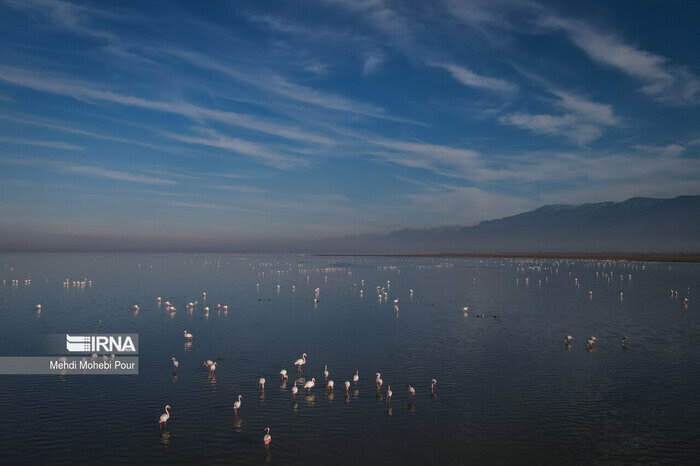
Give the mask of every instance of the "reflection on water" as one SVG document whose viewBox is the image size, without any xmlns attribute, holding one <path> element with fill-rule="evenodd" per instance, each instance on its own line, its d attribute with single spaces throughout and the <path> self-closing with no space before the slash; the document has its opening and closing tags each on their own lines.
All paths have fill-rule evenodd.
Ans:
<svg viewBox="0 0 700 466">
<path fill-rule="evenodd" d="M 558 260 L 196 255 L 139 255 L 40 254 L 34 255 L 0 255 L 0 327 L 4 335 L 23 337 L 0 339 L 0 355 L 31 355 L 43 333 L 138 333 L 141 351 L 139 376 L 0 376 L 0 410 L 6 430 L 0 445 L 3 463 L 104 463 L 106 457 L 122 463 L 258 463 L 273 459 L 280 464 L 357 464 L 430 464 L 653 463 L 690 464 L 700 455 L 700 406 L 695 400 L 700 381 L 697 305 L 700 265 L 690 264 Z M 319 381 L 309 394 L 302 388 L 308 379 L 324 380 L 323 365 L 328 364 L 336 381 L 353 381 L 348 390 L 336 394 Z M 274 381 L 282 368 L 295 376 L 299 391 L 296 401 L 291 394 L 292 381 L 281 380 L 279 390 L 258 391 L 259 377 Z M 173 406 L 167 428 L 159 432 L 157 421 L 165 404 Z M 262 433 L 269 424 L 274 435 L 273 446 L 265 450 Z M 305 351 L 309 355 L 302 375 L 293 364 Z M 202 377 L 201 363 L 210 359 L 217 361 L 216 376 L 205 365 Z M 235 416 L 231 404 L 241 392 L 244 402 Z M 380 370 L 384 385 L 378 390 L 371 376 Z M 193 341 L 183 341 L 183 328 L 195 335 Z M 416 389 L 415 401 L 409 400 L 408 383 Z M 386 396 L 387 385 L 395 388 L 391 401 Z M 85 438 L 110 439 L 106 442 L 84 442 Z M 589 348 L 586 343 L 594 334 L 598 340 Z M 366 375 L 354 384 L 355 371 Z M 173 372 L 173 355 L 181 365 Z M 568 334 L 575 340 L 562 344 Z"/>
</svg>

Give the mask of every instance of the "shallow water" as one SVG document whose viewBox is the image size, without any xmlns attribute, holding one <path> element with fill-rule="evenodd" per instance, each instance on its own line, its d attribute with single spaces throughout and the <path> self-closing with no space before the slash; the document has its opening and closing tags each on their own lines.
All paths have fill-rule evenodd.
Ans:
<svg viewBox="0 0 700 466">
<path fill-rule="evenodd" d="M 0 409 L 3 419 L 0 453 L 3 463 L 133 463 L 422 464 L 550 464 L 563 462 L 692 463 L 700 454 L 700 351 L 697 313 L 700 266 L 696 264 L 565 260 L 197 255 L 142 255 L 39 254 L 35 255 L 0 255 L 0 320 L 0 356 L 36 355 L 39 340 L 47 333 L 139 333 L 139 376 L 0 376 Z M 295 403 L 290 391 L 297 374 L 292 363 L 305 351 L 309 355 L 302 376 L 318 381 L 310 396 L 299 393 Z M 327 364 L 337 389 L 331 397 L 323 387 L 323 364 Z M 171 404 L 171 419 L 161 433 L 157 422 L 165 404 Z M 61 286 L 65 278 L 92 280 L 92 287 Z M 345 396 L 343 385 L 359 369 L 360 383 Z M 156 304 L 157 295 L 172 302 L 178 310 L 172 315 Z M 203 371 L 202 360 L 217 359 L 215 378 Z M 272 444 L 268 450 L 263 447 L 264 426 L 271 426 Z M 285 387 L 280 384 L 279 370 L 286 367 L 291 377 Z M 586 340 L 593 334 L 599 339 L 595 351 L 586 350 Z M 237 417 L 231 408 L 239 392 L 244 400 Z M 374 374 L 380 371 L 385 385 L 377 395 Z M 387 289 L 388 300 L 377 300 L 377 285 Z M 388 409 L 385 397 L 387 383 L 395 394 Z M 200 301 L 194 313 L 185 312 L 186 302 Z M 183 329 L 195 334 L 191 346 L 184 342 Z M 181 362 L 177 376 L 172 372 L 171 356 Z M 570 349 L 562 343 L 568 333 L 576 338 Z M 416 400 L 409 401 L 408 383 L 416 387 Z M 263 395 L 256 386 L 260 376 L 267 380 Z M 228 305 L 228 313 L 216 312 L 216 303 Z M 432 377 L 438 382 L 434 397 L 429 390 Z M 627 349 L 621 346 L 622 335 L 631 337 Z M 318 304 L 313 302 L 315 288 L 320 288 Z M 398 298 L 398 315 L 393 308 L 393 299 Z"/>
</svg>

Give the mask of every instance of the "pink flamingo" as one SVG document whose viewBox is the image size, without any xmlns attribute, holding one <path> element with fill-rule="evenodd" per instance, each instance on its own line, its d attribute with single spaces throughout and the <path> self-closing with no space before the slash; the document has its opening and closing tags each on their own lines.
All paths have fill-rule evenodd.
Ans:
<svg viewBox="0 0 700 466">
<path fill-rule="evenodd" d="M 346 395 L 349 391 L 350 385 L 350 382 L 349 381 L 345 381 L 344 385 L 345 387 Z"/>
<path fill-rule="evenodd" d="M 187 330 L 184 330 L 184 336 L 188 342 L 193 340 L 193 336 L 192 334 L 187 332 Z"/>
<path fill-rule="evenodd" d="M 334 382 L 335 381 L 331 380 L 327 382 L 327 387 L 329 391 L 333 391 L 334 387 Z"/>
<path fill-rule="evenodd" d="M 259 380 L 259 387 L 261 391 L 264 391 L 265 380 L 266 379 L 261 377 Z"/>
<path fill-rule="evenodd" d="M 179 363 L 173 356 L 171 359 L 173 364 L 174 370 L 177 371 L 179 367 Z"/>
<path fill-rule="evenodd" d="M 387 395 L 386 393 L 387 399 L 387 404 L 389 404 L 390 403 L 393 392 L 392 391 L 390 385 L 388 385 L 387 390 Z"/>
<path fill-rule="evenodd" d="M 409 384 L 408 383 L 408 388 L 409 394 L 411 398 L 411 400 L 413 400 L 415 396 L 415 389 Z"/>
<path fill-rule="evenodd" d="M 356 370 L 355 375 L 353 377 L 353 381 L 356 386 L 359 380 L 359 371 Z"/>
<path fill-rule="evenodd" d="M 288 376 L 287 371 L 288 370 L 284 369 L 280 371 L 281 379 L 283 380 L 288 379 Z"/>
<path fill-rule="evenodd" d="M 378 371 L 376 374 L 376 380 L 375 380 L 377 387 L 377 389 L 381 389 L 382 383 L 383 385 L 383 381 L 380 377 L 380 373 Z"/>
<path fill-rule="evenodd" d="M 296 365 L 298 369 L 298 372 L 302 372 L 302 367 L 305 363 L 306 365 L 306 360 L 307 354 L 305 353 L 303 353 L 302 358 L 298 359 L 294 362 L 294 365 Z"/>
<path fill-rule="evenodd" d="M 161 429 L 164 425 L 167 426 L 167 424 L 166 424 L 170 417 L 169 409 L 171 408 L 170 405 L 166 405 L 165 409 L 165 413 L 162 414 L 159 419 L 159 425 Z"/>
<path fill-rule="evenodd" d="M 324 379 L 328 380 L 329 372 L 327 366 L 328 365 L 324 365 Z"/>
<path fill-rule="evenodd" d="M 294 385 L 292 388 L 292 393 L 295 400 L 298 390 L 297 383 L 295 380 Z"/>
<path fill-rule="evenodd" d="M 311 378 L 313 379 L 311 381 L 307 381 L 304 385 L 304 389 L 307 389 L 307 394 L 310 394 L 310 390 L 315 386 L 315 378 Z"/>
<path fill-rule="evenodd" d="M 266 433 L 263 440 L 264 440 L 264 444 L 266 448 L 268 447 L 271 442 L 270 428 L 268 427 L 265 428 Z"/>
<path fill-rule="evenodd" d="M 436 379 L 433 378 L 431 382 L 431 392 L 434 392 L 435 386 L 436 388 L 436 383 L 437 383 Z"/>
<path fill-rule="evenodd" d="M 239 393 L 237 401 L 235 401 L 233 405 L 234 413 L 236 416 L 237 414 L 237 410 L 241 407 L 241 403 L 242 395 L 240 394 Z"/>
</svg>

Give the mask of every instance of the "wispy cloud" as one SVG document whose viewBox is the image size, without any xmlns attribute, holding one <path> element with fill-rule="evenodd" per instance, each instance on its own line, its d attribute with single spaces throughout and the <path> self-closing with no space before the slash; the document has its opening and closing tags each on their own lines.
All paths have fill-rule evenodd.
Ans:
<svg viewBox="0 0 700 466">
<path fill-rule="evenodd" d="M 683 105 L 700 103 L 700 80 L 685 67 L 672 65 L 667 58 L 631 45 L 613 33 L 601 31 L 582 21 L 570 19 L 548 13 L 539 18 L 539 24 L 544 27 L 564 31 L 569 39 L 592 59 L 600 63 L 617 69 L 642 82 L 641 91 L 663 102 Z"/>
<path fill-rule="evenodd" d="M 452 76 L 456 80 L 465 86 L 493 91 L 503 93 L 512 93 L 518 91 L 518 86 L 505 80 L 496 78 L 489 77 L 475 73 L 465 67 L 446 63 L 432 63 L 432 66 L 441 68 L 447 70 Z"/>
<path fill-rule="evenodd" d="M 381 64 L 382 64 L 384 60 L 384 55 L 377 53 L 368 54 L 365 59 L 363 67 L 363 75 L 367 76 L 376 72 Z"/>
<path fill-rule="evenodd" d="M 23 69 L 4 66 L 0 66 L 0 80 L 19 86 L 50 93 L 69 97 L 86 102 L 103 101 L 165 113 L 175 114 L 195 120 L 207 119 L 264 133 L 292 140 L 325 144 L 332 144 L 332 140 L 327 137 L 308 132 L 301 128 L 290 125 L 285 125 L 264 121 L 254 116 L 230 111 L 207 108 L 185 102 L 166 102 L 146 99 L 141 97 L 122 94 L 97 88 L 92 83 L 70 80 L 60 75 L 38 72 L 33 72 Z"/>
<path fill-rule="evenodd" d="M 14 157 L 0 157 L 0 163 L 38 167 L 61 173 L 81 175 L 96 178 L 101 178 L 152 185 L 171 185 L 178 184 L 173 180 L 158 176 L 150 176 L 139 173 L 109 169 L 87 164 L 73 163 L 44 159 L 34 158 L 30 159 Z"/>
<path fill-rule="evenodd" d="M 576 94 L 555 89 L 550 91 L 557 98 L 553 104 L 565 113 L 557 114 L 536 114 L 524 112 L 516 112 L 500 116 L 498 120 L 501 124 L 514 126 L 540 134 L 562 136 L 579 145 L 584 145 L 601 137 L 606 127 L 620 125 L 620 119 L 615 115 L 611 105 L 594 102 Z"/>
<path fill-rule="evenodd" d="M 82 151 L 84 147 L 58 141 L 49 141 L 34 139 L 3 137 L 0 136 L 0 143 L 35 146 L 42 147 L 72 151 Z"/>
<path fill-rule="evenodd" d="M 223 135 L 213 130 L 201 130 L 202 135 L 198 136 L 192 136 L 176 133 L 164 132 L 163 134 L 175 140 L 189 144 L 194 144 L 218 148 L 239 154 L 251 157 L 266 165 L 282 169 L 304 164 L 305 160 L 284 155 L 272 151 L 261 145 L 238 138 Z"/>
</svg>

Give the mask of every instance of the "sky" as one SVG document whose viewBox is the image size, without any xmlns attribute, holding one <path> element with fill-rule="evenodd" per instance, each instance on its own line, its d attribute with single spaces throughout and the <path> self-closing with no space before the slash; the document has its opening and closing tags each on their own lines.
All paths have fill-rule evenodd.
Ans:
<svg viewBox="0 0 700 466">
<path fill-rule="evenodd" d="M 72 2 L 60 0 L 0 0 L 0 247 L 96 244 L 257 244 L 450 225 L 470 225 L 551 204 L 620 201 L 636 196 L 667 197 L 700 193 L 700 31 L 700 3 L 688 1 L 609 1 L 451 0 L 419 1 L 355 0 L 170 2 Z"/>
</svg>

